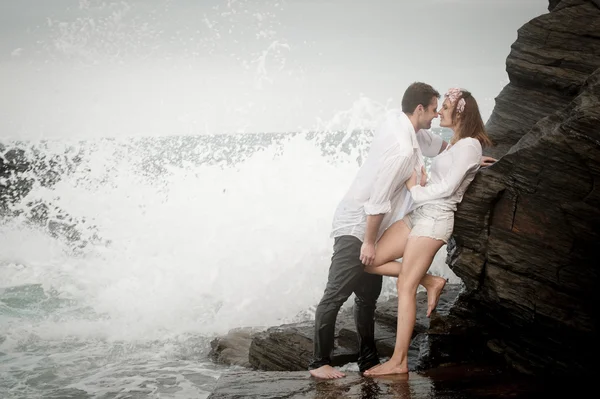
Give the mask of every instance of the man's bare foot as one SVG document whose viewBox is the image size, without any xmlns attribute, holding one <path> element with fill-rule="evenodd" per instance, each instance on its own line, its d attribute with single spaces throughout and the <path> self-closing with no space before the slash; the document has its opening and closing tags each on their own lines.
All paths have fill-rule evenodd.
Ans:
<svg viewBox="0 0 600 399">
<path fill-rule="evenodd" d="M 368 370 L 363 374 L 366 376 L 377 376 L 395 374 L 404 374 L 408 373 L 408 367 L 399 363 L 390 360 L 380 365 Z"/>
<path fill-rule="evenodd" d="M 315 369 L 309 370 L 312 377 L 323 379 L 335 379 L 345 377 L 345 374 L 337 370 L 329 365 L 325 365 Z"/>
<path fill-rule="evenodd" d="M 436 308 L 440 298 L 441 293 L 447 281 L 446 279 L 438 276 L 431 276 L 434 281 L 429 287 L 426 287 L 427 293 L 428 302 L 427 317 L 430 317 L 432 311 Z"/>
</svg>

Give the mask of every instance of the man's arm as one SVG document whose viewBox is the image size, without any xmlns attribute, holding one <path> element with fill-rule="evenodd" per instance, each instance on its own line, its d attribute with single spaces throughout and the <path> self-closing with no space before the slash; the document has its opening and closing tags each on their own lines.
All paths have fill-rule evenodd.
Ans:
<svg viewBox="0 0 600 399">
<path fill-rule="evenodd" d="M 417 185 L 415 175 L 412 176 L 406 184 L 416 205 L 428 201 L 447 197 L 454 193 L 463 182 L 468 172 L 478 168 L 481 157 L 481 147 L 470 142 L 458 144 L 452 156 L 452 162 L 447 175 L 438 182 L 424 187 Z"/>
<path fill-rule="evenodd" d="M 385 214 L 378 214 L 376 215 L 367 215 L 365 238 L 361 250 L 360 259 L 362 263 L 368 266 L 372 265 L 375 258 L 375 248 L 377 236 L 380 227 Z"/>
<path fill-rule="evenodd" d="M 391 211 L 391 198 L 393 193 L 397 187 L 394 183 L 396 177 L 400 175 L 405 176 L 409 176 L 413 166 L 411 161 L 411 157 L 396 155 L 384 161 L 378 173 L 371 192 L 370 198 L 364 205 L 364 209 L 367 216 L 367 222 L 365 235 L 361 249 L 360 259 L 362 263 L 368 266 L 372 265 L 375 258 L 375 245 L 380 227 L 385 214 Z"/>
<path fill-rule="evenodd" d="M 416 132 L 417 141 L 421 150 L 422 154 L 426 157 L 434 157 L 440 153 L 446 148 L 447 144 L 442 138 L 441 136 L 436 134 L 429 130 L 425 129 L 422 129 Z"/>
<path fill-rule="evenodd" d="M 449 143 L 444 140 L 442 140 L 442 142 L 440 150 L 439 150 L 438 154 L 442 152 L 447 148 L 448 144 Z"/>
</svg>

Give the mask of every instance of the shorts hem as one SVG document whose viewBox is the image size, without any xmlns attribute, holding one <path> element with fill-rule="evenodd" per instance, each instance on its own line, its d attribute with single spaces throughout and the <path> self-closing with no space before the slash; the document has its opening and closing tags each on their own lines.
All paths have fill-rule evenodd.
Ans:
<svg viewBox="0 0 600 399">
<path fill-rule="evenodd" d="M 444 242 L 444 244 L 447 244 L 450 237 L 446 238 L 441 238 L 436 236 L 424 234 L 409 234 L 409 239 L 415 237 L 413 238 L 424 237 L 429 238 L 437 240 Z"/>
</svg>

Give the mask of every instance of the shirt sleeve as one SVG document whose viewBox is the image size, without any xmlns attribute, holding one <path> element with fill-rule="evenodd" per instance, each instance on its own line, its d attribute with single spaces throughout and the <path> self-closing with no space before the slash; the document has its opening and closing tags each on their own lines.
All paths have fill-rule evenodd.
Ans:
<svg viewBox="0 0 600 399">
<path fill-rule="evenodd" d="M 369 200 L 364 205 L 364 210 L 367 215 L 371 215 L 384 214 L 390 212 L 391 208 L 391 199 L 392 195 L 397 188 L 397 183 L 394 184 L 397 176 L 410 176 L 413 168 L 411 161 L 411 157 L 397 155 L 384 161 L 378 173 L 373 186 Z"/>
<path fill-rule="evenodd" d="M 447 197 L 454 193 L 458 188 L 466 176 L 468 172 L 473 171 L 478 169 L 480 165 L 481 153 L 481 147 L 470 142 L 459 145 L 457 144 L 452 152 L 452 165 L 447 175 L 438 183 L 429 184 L 424 187 L 419 185 L 413 186 L 410 191 L 412 197 L 416 204 L 422 203 L 428 201 Z"/>
<path fill-rule="evenodd" d="M 443 140 L 441 136 L 434 133 L 429 130 L 422 129 L 417 132 L 416 136 L 418 143 L 421 149 L 422 154 L 427 157 L 434 157 L 439 154 L 442 146 Z"/>
</svg>

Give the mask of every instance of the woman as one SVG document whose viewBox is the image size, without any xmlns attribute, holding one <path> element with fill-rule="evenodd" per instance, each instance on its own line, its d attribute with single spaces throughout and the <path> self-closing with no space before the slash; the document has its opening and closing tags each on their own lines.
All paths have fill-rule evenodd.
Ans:
<svg viewBox="0 0 600 399">
<path fill-rule="evenodd" d="M 426 274 L 436 253 L 450 238 L 454 224 L 454 211 L 479 168 L 482 157 L 482 146 L 489 146 L 491 142 L 485 131 L 477 103 L 468 91 L 452 87 L 445 95 L 445 99 L 439 112 L 440 126 L 452 129 L 454 133 L 446 149 L 433 159 L 430 171 L 431 178 L 425 186 L 418 185 L 416 173 L 405 183 L 415 201 L 412 210 L 405 217 L 388 228 L 378 242 L 374 265 L 364 269 L 371 273 L 397 277 L 398 299 L 398 314 L 396 343 L 394 353 L 387 362 L 367 370 L 364 374 L 370 376 L 408 373 L 407 355 L 416 318 L 416 292 L 421 279 L 428 292 L 428 316 L 436 305 L 446 279 Z M 393 260 L 402 258 L 402 264 Z"/>
</svg>

